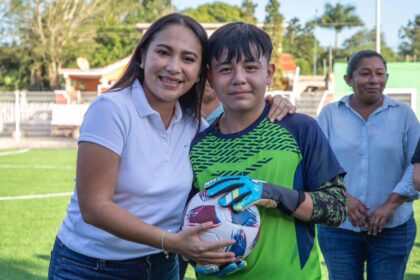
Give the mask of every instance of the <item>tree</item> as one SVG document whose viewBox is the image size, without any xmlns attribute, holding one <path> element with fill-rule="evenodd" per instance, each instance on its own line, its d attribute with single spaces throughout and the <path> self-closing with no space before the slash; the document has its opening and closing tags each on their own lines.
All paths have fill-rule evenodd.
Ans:
<svg viewBox="0 0 420 280">
<path fill-rule="evenodd" d="M 171 0 L 149 0 L 145 1 L 131 0 L 123 0 L 115 1 L 111 1 L 107 9 L 108 11 L 104 17 L 99 18 L 95 25 L 99 27 L 96 32 L 94 39 L 93 49 L 90 55 L 89 60 L 94 67 L 102 67 L 130 55 L 133 51 L 142 35 L 136 27 L 136 24 L 142 22 L 153 22 L 158 18 L 172 11 Z"/>
<path fill-rule="evenodd" d="M 315 18 L 314 22 L 321 27 L 327 28 L 334 29 L 335 33 L 335 48 L 337 51 L 338 45 L 338 34 L 345 28 L 349 28 L 363 25 L 363 23 L 360 19 L 355 12 L 355 7 L 351 5 L 345 5 L 338 3 L 334 6 L 329 3 L 326 3 L 324 13 L 321 17 Z"/>
<path fill-rule="evenodd" d="M 256 22 L 257 24 L 257 19 L 255 16 L 255 10 L 257 6 L 257 4 L 255 4 L 250 0 L 243 0 L 241 5 L 243 12 L 241 18 L 242 16 L 242 21 L 255 24 Z"/>
<path fill-rule="evenodd" d="M 276 74 L 275 72 L 272 88 L 275 89 L 283 89 L 281 69 L 279 64 L 282 51 L 282 43 L 283 23 L 284 17 L 280 13 L 280 4 L 278 0 L 269 0 L 265 8 L 266 14 L 265 20 L 263 29 L 268 33 L 271 38 L 273 45 L 273 49 L 272 60 L 276 66 Z"/>
<path fill-rule="evenodd" d="M 420 14 L 416 15 L 414 21 L 409 21 L 407 25 L 402 27 L 399 32 L 400 38 L 404 40 L 399 47 L 399 53 L 405 56 L 407 61 L 411 57 L 413 61 L 417 61 L 420 57 Z"/>
<path fill-rule="evenodd" d="M 34 62 L 31 67 L 32 79 L 42 90 L 46 86 L 43 82 L 43 74 L 45 74 L 49 83 L 47 87 L 58 88 L 59 76 L 58 71 L 68 59 L 74 59 L 76 49 L 83 50 L 84 43 L 91 42 L 96 28 L 91 24 L 95 18 L 101 15 L 104 11 L 108 0 L 93 0 L 89 1 L 75 0 L 22 0 L 20 1 L 11 1 L 7 13 L 11 21 L 14 25 L 14 29 L 16 41 L 20 43 L 22 48 L 29 50 Z"/>
<path fill-rule="evenodd" d="M 129 0 L 131 6 L 127 16 L 124 22 L 129 23 L 133 23 L 133 24 L 141 22 L 152 22 L 156 20 L 156 19 L 173 11 L 173 6 L 172 8 L 171 0 Z"/>
<path fill-rule="evenodd" d="M 362 30 L 356 33 L 351 37 L 343 42 L 343 48 L 339 57 L 336 57 L 336 59 L 346 61 L 348 57 L 356 52 L 363 50 L 369 49 L 371 50 L 375 50 L 376 44 L 376 30 L 374 27 L 371 31 L 366 30 Z M 391 61 L 396 60 L 396 56 L 390 47 L 386 43 L 384 34 L 381 34 L 381 53 L 387 61 Z"/>
<path fill-rule="evenodd" d="M 62 67 L 75 66 L 75 61 L 78 56 L 86 57 L 95 66 L 102 66 L 129 55 L 142 34 L 135 28 L 135 23 L 154 20 L 158 17 L 172 10 L 171 1 L 167 0 L 35 0 L 14 0 L 0 3 L 0 14 L 9 20 L 1 22 L 0 31 L 14 44 L 14 48 L 27 51 L 20 54 L 25 53 L 30 59 L 29 80 L 31 85 L 35 85 L 37 89 L 57 88 L 59 81 L 58 70 Z"/>
<path fill-rule="evenodd" d="M 320 45 L 313 32 L 314 26 L 310 23 L 306 23 L 304 27 L 300 23 L 299 19 L 295 17 L 290 20 L 287 26 L 286 31 L 283 38 L 283 53 L 290 53 L 295 59 L 296 64 L 301 68 L 300 74 L 306 75 L 311 74 L 312 69 L 314 61 L 315 52 L 319 53 L 323 52 L 319 45 Z"/>
<path fill-rule="evenodd" d="M 190 16 L 202 23 L 219 23 L 228 22 L 241 21 L 243 16 L 245 13 L 241 7 L 220 2 L 214 2 L 210 4 L 204 4 L 199 6 L 195 9 L 191 8 L 186 9 L 181 12 L 184 14 Z"/>
<path fill-rule="evenodd" d="M 30 66 L 33 62 L 27 54 L 27 50 L 21 49 L 17 45 L 12 43 L 13 44 L 7 45 L 5 44 L 0 47 L 0 88 L 7 90 L 15 90 L 24 88 L 28 88 L 30 84 L 30 72 L 31 74 Z"/>
</svg>

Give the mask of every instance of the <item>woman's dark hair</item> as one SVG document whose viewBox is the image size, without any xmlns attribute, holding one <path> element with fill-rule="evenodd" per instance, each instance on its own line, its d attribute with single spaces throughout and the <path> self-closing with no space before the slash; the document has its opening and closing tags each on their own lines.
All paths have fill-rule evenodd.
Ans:
<svg viewBox="0 0 420 280">
<path fill-rule="evenodd" d="M 209 39 L 208 56 L 209 65 L 214 57 L 218 61 L 226 49 L 227 53 L 226 61 L 230 61 L 235 57 L 238 63 L 242 58 L 243 55 L 246 60 L 250 60 L 259 59 L 262 55 L 266 57 L 268 64 L 270 60 L 273 47 L 269 35 L 264 31 L 254 25 L 241 22 L 233 22 L 225 25 L 221 27 L 212 34 Z M 251 47 L 256 46 L 256 51 Z"/>
<path fill-rule="evenodd" d="M 146 53 L 155 35 L 169 25 L 181 25 L 188 28 L 197 36 L 202 48 L 202 59 L 199 77 L 199 81 L 193 85 L 190 90 L 179 98 L 180 105 L 183 111 L 193 116 L 194 119 L 200 119 L 201 115 L 200 112 L 201 102 L 205 84 L 207 69 L 206 65 L 207 61 L 204 55 L 207 48 L 208 40 L 207 34 L 203 27 L 198 22 L 192 18 L 178 13 L 173 13 L 162 17 L 155 21 L 147 30 L 138 44 L 132 56 L 122 77 L 112 86 L 111 90 L 123 89 L 131 86 L 137 78 L 142 84 L 144 77 L 144 70 L 140 68 L 142 61 L 142 54 Z"/>
<path fill-rule="evenodd" d="M 372 57 L 377 57 L 381 59 L 384 65 L 386 71 L 387 69 L 387 64 L 385 60 L 382 55 L 375 51 L 369 50 L 362 50 L 352 55 L 348 58 L 347 73 L 348 77 L 352 77 L 354 72 L 358 68 L 360 63 L 362 59 Z"/>
</svg>

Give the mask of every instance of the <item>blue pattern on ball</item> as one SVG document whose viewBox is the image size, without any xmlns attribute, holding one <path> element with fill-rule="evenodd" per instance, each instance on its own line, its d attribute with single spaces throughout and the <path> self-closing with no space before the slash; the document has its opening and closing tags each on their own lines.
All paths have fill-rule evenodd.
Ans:
<svg viewBox="0 0 420 280">
<path fill-rule="evenodd" d="M 244 256 L 247 246 L 246 237 L 245 233 L 242 229 L 237 232 L 233 233 L 231 238 L 235 240 L 236 241 L 227 251 L 236 253 L 235 254 L 235 257 L 240 258 Z"/>
<path fill-rule="evenodd" d="M 232 211 L 232 222 L 239 225 L 251 227 L 257 227 L 259 226 L 257 218 L 257 214 L 252 210 L 248 208 L 241 212 Z"/>
</svg>

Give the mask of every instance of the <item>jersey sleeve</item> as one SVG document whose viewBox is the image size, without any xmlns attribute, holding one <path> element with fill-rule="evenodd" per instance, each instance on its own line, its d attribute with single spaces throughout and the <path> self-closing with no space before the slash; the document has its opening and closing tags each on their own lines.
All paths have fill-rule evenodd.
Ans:
<svg viewBox="0 0 420 280">
<path fill-rule="evenodd" d="M 114 100 L 105 97 L 101 97 L 92 103 L 85 115 L 83 123 L 80 129 L 80 133 L 79 142 L 91 142 L 102 146 L 109 149 L 117 154 L 121 156 L 126 138 L 128 121 L 127 116 L 126 118 L 121 107 Z"/>
<path fill-rule="evenodd" d="M 345 170 L 342 168 L 330 146 L 328 141 L 322 130 L 316 120 L 308 116 L 300 114 L 296 114 L 290 118 L 289 117 L 285 125 L 294 136 L 298 143 L 302 156 L 302 162 L 304 170 L 304 188 L 309 191 L 314 191 L 318 189 L 318 187 L 324 184 L 338 175 L 345 174 Z"/>
</svg>

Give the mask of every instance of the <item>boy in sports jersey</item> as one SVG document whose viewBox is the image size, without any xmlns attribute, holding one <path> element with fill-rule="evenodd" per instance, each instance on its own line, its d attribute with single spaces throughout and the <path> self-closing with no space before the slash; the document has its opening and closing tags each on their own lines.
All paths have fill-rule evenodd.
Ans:
<svg viewBox="0 0 420 280">
<path fill-rule="evenodd" d="M 343 180 L 345 172 L 339 164 L 317 122 L 308 116 L 300 114 L 289 115 L 277 123 L 270 123 L 267 119 L 268 106 L 264 101 L 266 86 L 270 84 L 276 67 L 270 63 L 272 48 L 270 37 L 263 31 L 253 25 L 244 23 L 231 23 L 219 28 L 209 39 L 209 71 L 208 78 L 224 108 L 224 113 L 209 127 L 195 138 L 191 146 L 190 157 L 195 177 L 194 186 L 197 190 L 207 190 L 207 195 L 220 197 L 219 202 L 222 206 L 231 207 L 236 211 L 240 211 L 253 204 L 257 205 L 261 216 L 261 225 L 259 241 L 250 255 L 243 261 L 224 267 L 218 272 L 197 268 L 199 279 L 217 279 L 216 276 L 224 275 L 224 279 L 322 279 L 318 246 L 316 241 L 314 224 L 321 223 L 337 226 L 345 220 L 347 202 Z"/>
</svg>

